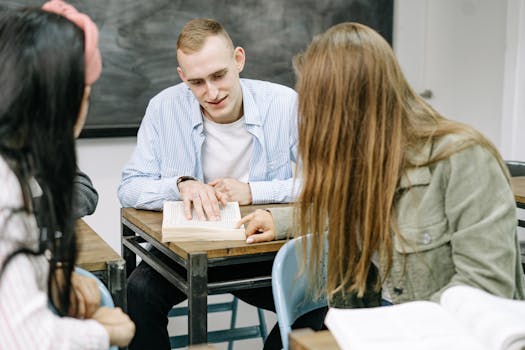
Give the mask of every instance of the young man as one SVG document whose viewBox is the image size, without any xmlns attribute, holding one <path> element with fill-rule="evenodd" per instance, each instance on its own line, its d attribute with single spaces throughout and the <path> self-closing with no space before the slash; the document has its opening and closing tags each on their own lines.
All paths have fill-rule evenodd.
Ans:
<svg viewBox="0 0 525 350">
<path fill-rule="evenodd" d="M 150 101 L 138 134 L 137 147 L 130 161 L 124 170 L 118 193 L 122 206 L 156 210 L 161 209 L 165 200 L 184 200 L 186 214 L 190 219 L 192 205 L 200 219 L 217 220 L 219 215 L 219 202 L 237 201 L 241 204 L 287 202 L 294 200 L 292 165 L 296 158 L 297 140 L 297 97 L 293 89 L 267 82 L 239 78 L 245 62 L 245 53 L 241 47 L 235 47 L 223 27 L 214 20 L 196 19 L 187 23 L 180 33 L 177 44 L 178 73 L 184 82 L 161 92 Z M 128 312 L 136 324 L 137 333 L 129 349 L 170 349 L 167 329 L 167 314 L 172 306 L 184 300 L 186 296 L 147 265 L 141 262 L 128 279 Z M 241 278 L 270 274 L 271 263 L 261 263 L 244 264 L 235 269 L 209 268 L 209 281 L 216 281 L 226 278 Z M 274 311 L 271 287 L 238 291 L 233 294 L 250 304 Z M 182 274 L 181 268 L 172 262 L 165 261 Z M 153 248 L 152 253 L 165 260 L 161 254 Z"/>
<path fill-rule="evenodd" d="M 153 98 L 150 102 L 138 134 L 137 146 L 132 158 L 124 170 L 118 193 L 122 206 L 157 210 L 161 209 L 165 200 L 181 200 L 185 202 L 186 216 L 191 217 L 190 209 L 192 204 L 200 219 L 216 220 L 219 212 L 219 202 L 237 201 L 241 204 L 254 204 L 288 202 L 293 200 L 292 162 L 296 159 L 297 135 L 297 101 L 295 92 L 289 88 L 272 83 L 238 78 L 245 64 L 245 53 L 241 47 L 234 47 L 230 37 L 218 22 L 199 19 L 188 23 L 180 33 L 177 45 L 178 72 L 184 83 L 168 88 Z"/>
</svg>

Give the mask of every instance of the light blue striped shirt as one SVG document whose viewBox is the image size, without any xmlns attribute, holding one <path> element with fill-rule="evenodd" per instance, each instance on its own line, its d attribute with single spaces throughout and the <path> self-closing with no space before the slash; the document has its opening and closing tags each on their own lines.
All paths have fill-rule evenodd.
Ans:
<svg viewBox="0 0 525 350">
<path fill-rule="evenodd" d="M 118 195 L 122 206 L 156 210 L 161 210 L 164 200 L 181 200 L 176 184 L 177 178 L 188 175 L 203 181 L 203 175 L 201 155 L 205 137 L 200 104 L 186 84 L 182 83 L 163 90 L 150 101 L 137 136 L 137 144 L 131 159 L 123 170 Z M 284 86 L 264 81 L 241 79 L 244 115 L 248 132 L 253 135 L 252 153 L 249 165 L 249 183 L 254 204 L 291 202 L 296 198 L 297 191 L 294 187 L 292 168 L 297 156 L 297 96 L 294 90 Z"/>
</svg>

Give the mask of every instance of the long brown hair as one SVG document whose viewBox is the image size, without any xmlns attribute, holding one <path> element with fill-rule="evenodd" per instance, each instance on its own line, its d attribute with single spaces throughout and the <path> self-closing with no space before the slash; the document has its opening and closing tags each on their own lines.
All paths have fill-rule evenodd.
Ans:
<svg viewBox="0 0 525 350">
<path fill-rule="evenodd" d="M 477 143 L 485 146 L 501 160 L 493 146 L 482 136 L 470 127 L 443 118 L 414 92 L 407 82 L 389 44 L 374 30 L 358 23 L 342 23 L 315 37 L 305 51 L 293 59 L 298 81 L 296 87 L 299 97 L 299 134 L 300 176 L 303 182 L 296 213 L 299 231 L 312 233 L 313 239 L 309 255 L 310 276 L 320 277 L 319 263 L 324 253 L 324 234 L 329 228 L 328 243 L 329 253 L 326 289 L 328 293 L 355 291 L 360 297 L 364 294 L 373 253 L 377 253 L 382 264 L 389 270 L 392 258 L 392 234 L 397 234 L 394 209 L 395 195 L 399 180 L 406 168 L 427 165 L 447 157 L 461 149 Z M 461 145 L 454 145 L 424 164 L 409 164 L 405 155 L 408 149 L 416 150 L 439 137 L 451 133 L 466 135 Z M 387 276 L 382 276 L 376 285 L 377 289 Z"/>
</svg>

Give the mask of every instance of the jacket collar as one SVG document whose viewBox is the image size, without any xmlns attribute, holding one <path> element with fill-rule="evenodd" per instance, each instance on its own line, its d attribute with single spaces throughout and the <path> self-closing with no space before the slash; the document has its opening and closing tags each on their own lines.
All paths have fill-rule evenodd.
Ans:
<svg viewBox="0 0 525 350">
<path fill-rule="evenodd" d="M 398 189 L 405 189 L 414 186 L 430 184 L 431 174 L 428 166 L 419 166 L 419 164 L 424 164 L 430 160 L 433 144 L 430 142 L 426 142 L 422 147 L 416 148 L 409 148 L 406 153 L 407 163 L 415 165 L 412 168 L 407 168 L 401 176 Z"/>
</svg>

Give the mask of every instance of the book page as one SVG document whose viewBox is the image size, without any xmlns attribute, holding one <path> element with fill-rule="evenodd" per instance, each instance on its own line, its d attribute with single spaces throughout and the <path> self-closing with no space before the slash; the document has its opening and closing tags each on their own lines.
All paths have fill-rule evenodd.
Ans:
<svg viewBox="0 0 525 350">
<path fill-rule="evenodd" d="M 512 350 L 518 350 L 525 349 L 525 301 L 521 301 L 502 298 L 490 294 L 479 289 L 467 286 L 455 286 L 446 290 L 441 297 L 441 305 L 446 309 L 453 314 L 477 337 L 491 349 Z"/>
<path fill-rule="evenodd" d="M 239 228 L 235 228 L 236 223 L 241 219 L 238 202 L 228 202 L 227 205 L 220 207 L 220 212 L 221 220 L 217 221 L 204 221 L 198 220 L 194 209 L 191 220 L 187 220 L 184 214 L 183 201 L 165 201 L 164 205 L 162 227 L 162 242 L 203 241 L 242 240 L 246 240 L 244 225 Z"/>
<path fill-rule="evenodd" d="M 210 227 L 230 228 L 234 228 L 235 224 L 241 219 L 239 206 L 238 202 L 228 202 L 226 206 L 220 206 L 220 221 L 200 221 L 194 208 L 192 212 L 192 220 L 187 220 L 184 213 L 183 201 L 167 201 L 164 203 L 163 218 L 166 218 L 166 222 L 163 222 L 163 226 L 171 227 L 174 226 L 187 226 Z"/>
<path fill-rule="evenodd" d="M 426 301 L 417 301 L 397 305 L 363 309 L 330 309 L 326 318 L 325 323 L 332 333 L 340 346 L 344 350 L 434 350 L 487 350 L 484 346 L 473 337 L 467 333 L 463 326 L 438 304 Z"/>
</svg>

